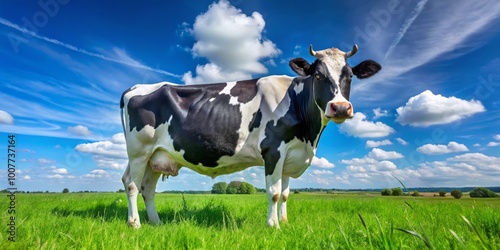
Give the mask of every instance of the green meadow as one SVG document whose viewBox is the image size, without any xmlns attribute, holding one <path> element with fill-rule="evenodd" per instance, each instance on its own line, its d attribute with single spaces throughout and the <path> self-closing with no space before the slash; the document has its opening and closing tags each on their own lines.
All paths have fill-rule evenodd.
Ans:
<svg viewBox="0 0 500 250">
<path fill-rule="evenodd" d="M 427 249 L 500 249 L 500 198 L 471 199 L 465 196 L 458 200 L 451 197 L 383 197 L 378 194 L 363 193 L 329 194 L 304 193 L 291 195 L 288 204 L 289 223 L 281 225 L 279 230 L 266 227 L 267 199 L 264 194 L 247 195 L 157 194 L 156 203 L 163 225 L 155 226 L 147 224 L 144 202 L 139 200 L 142 228 L 137 230 L 128 227 L 126 223 L 127 211 L 126 195 L 122 193 L 69 193 L 65 194 L 16 194 L 16 243 L 8 241 L 8 225 L 10 216 L 7 211 L 7 203 L 2 201 L 1 221 L 4 228 L 0 236 L 0 249 Z"/>
</svg>

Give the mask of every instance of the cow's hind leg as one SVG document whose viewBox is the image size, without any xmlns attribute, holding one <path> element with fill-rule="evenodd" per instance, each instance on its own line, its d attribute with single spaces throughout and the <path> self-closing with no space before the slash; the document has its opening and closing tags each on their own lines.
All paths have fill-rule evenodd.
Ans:
<svg viewBox="0 0 500 250">
<path fill-rule="evenodd" d="M 283 176 L 282 179 L 282 190 L 280 200 L 280 220 L 285 223 L 288 222 L 287 213 L 287 207 L 286 203 L 289 195 L 290 190 L 289 187 L 289 177 L 287 176 Z"/>
<path fill-rule="evenodd" d="M 125 191 L 127 193 L 128 207 L 128 224 L 133 227 L 135 228 L 139 228 L 140 226 L 140 222 L 137 205 L 137 198 L 138 190 L 137 188 L 131 180 L 132 179 L 130 173 L 130 164 L 128 164 L 125 172 L 123 176 L 122 177 L 122 181 L 124 185 Z"/>
<path fill-rule="evenodd" d="M 141 227 L 137 204 L 137 198 L 139 191 L 138 185 L 141 184 L 145 172 L 146 164 L 143 160 L 130 160 L 126 170 L 122 178 L 123 183 L 127 194 L 128 202 L 128 224 L 132 227 L 137 228 Z"/>
<path fill-rule="evenodd" d="M 145 203 L 149 223 L 154 224 L 158 224 L 161 222 L 158 215 L 155 205 L 154 200 L 156 186 L 161 173 L 153 171 L 151 167 L 147 165 L 141 187 L 142 193 L 143 198 Z"/>
</svg>

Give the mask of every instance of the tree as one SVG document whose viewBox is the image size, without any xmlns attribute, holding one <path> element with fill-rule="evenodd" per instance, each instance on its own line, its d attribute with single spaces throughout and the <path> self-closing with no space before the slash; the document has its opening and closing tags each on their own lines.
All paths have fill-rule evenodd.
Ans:
<svg viewBox="0 0 500 250">
<path fill-rule="evenodd" d="M 413 196 L 420 196 L 420 195 L 419 191 L 416 190 L 412 192 L 414 193 L 410 194 Z"/>
<path fill-rule="evenodd" d="M 446 196 L 446 191 L 439 191 L 439 196 L 444 197 Z"/>
<path fill-rule="evenodd" d="M 391 189 L 387 188 L 386 188 L 382 190 L 381 193 L 382 196 L 390 196 L 392 193 Z"/>
<path fill-rule="evenodd" d="M 395 196 L 401 196 L 403 193 L 402 189 L 398 187 L 394 188 L 392 188 L 392 195 Z"/>
<path fill-rule="evenodd" d="M 212 187 L 211 193 L 214 194 L 225 194 L 227 190 L 228 184 L 225 182 L 217 182 L 219 183 L 215 183 Z"/>
<path fill-rule="evenodd" d="M 460 199 L 462 196 L 462 192 L 459 190 L 456 189 L 451 192 L 451 196 L 452 196 L 456 199 Z"/>
<path fill-rule="evenodd" d="M 238 190 L 236 188 L 232 187 L 228 187 L 226 191 L 227 194 L 237 194 L 238 192 Z"/>
<path fill-rule="evenodd" d="M 469 194 L 471 198 L 484 198 L 493 197 L 497 197 L 498 195 L 492 191 L 486 188 L 480 187 L 476 187 L 478 188 L 474 188 Z"/>
<path fill-rule="evenodd" d="M 232 181 L 228 184 L 228 191 L 227 193 L 233 194 L 237 194 L 241 193 L 241 189 L 242 183 L 241 181 Z M 230 188 L 231 190 L 230 192 L 229 190 Z"/>
<path fill-rule="evenodd" d="M 239 193 L 244 194 L 255 194 L 256 192 L 256 191 L 255 187 L 251 184 L 246 182 L 242 182 L 241 184 L 240 191 Z"/>
<path fill-rule="evenodd" d="M 68 188 L 64 188 L 62 192 L 63 193 L 69 193 L 69 189 Z"/>
</svg>

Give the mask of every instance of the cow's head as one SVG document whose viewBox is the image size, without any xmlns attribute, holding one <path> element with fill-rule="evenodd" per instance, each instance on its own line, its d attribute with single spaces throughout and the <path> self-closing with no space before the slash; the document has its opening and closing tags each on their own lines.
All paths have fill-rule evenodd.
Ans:
<svg viewBox="0 0 500 250">
<path fill-rule="evenodd" d="M 314 51 L 311 44 L 309 50 L 310 54 L 316 58 L 315 62 L 312 65 L 302 58 L 296 58 L 291 60 L 289 64 L 293 71 L 302 76 L 309 76 L 312 82 L 312 90 L 316 104 L 322 111 L 325 117 L 337 123 L 342 123 L 348 118 L 352 118 L 354 113 L 352 105 L 349 101 L 350 89 L 352 76 L 354 75 L 361 79 L 370 77 L 378 72 L 381 68 L 380 64 L 371 60 L 365 60 L 356 66 L 351 68 L 345 60 L 357 52 L 358 47 L 355 44 L 350 52 L 343 52 L 336 48 L 327 49 L 319 51 Z"/>
</svg>

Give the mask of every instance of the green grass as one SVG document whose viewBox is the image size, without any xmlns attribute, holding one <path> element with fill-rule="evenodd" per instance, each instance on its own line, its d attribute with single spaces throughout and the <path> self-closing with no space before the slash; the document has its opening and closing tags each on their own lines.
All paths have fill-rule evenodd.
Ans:
<svg viewBox="0 0 500 250">
<path fill-rule="evenodd" d="M 17 194 L 17 232 L 16 243 L 9 242 L 6 225 L 0 235 L 0 249 L 235 249 L 442 249 L 498 249 L 500 245 L 500 198 L 487 199 L 424 197 L 383 197 L 378 195 L 350 194 L 333 195 L 319 194 L 292 194 L 288 202 L 289 224 L 281 224 L 281 230 L 266 227 L 267 200 L 264 194 L 250 195 L 190 195 L 170 194 L 157 194 L 156 201 L 160 217 L 164 224 L 157 226 L 148 225 L 143 202 L 139 201 L 142 228 L 136 231 L 126 225 L 127 205 L 125 194 Z M 5 208 L 0 217 L 2 225 L 7 224 L 9 216 Z"/>
</svg>

